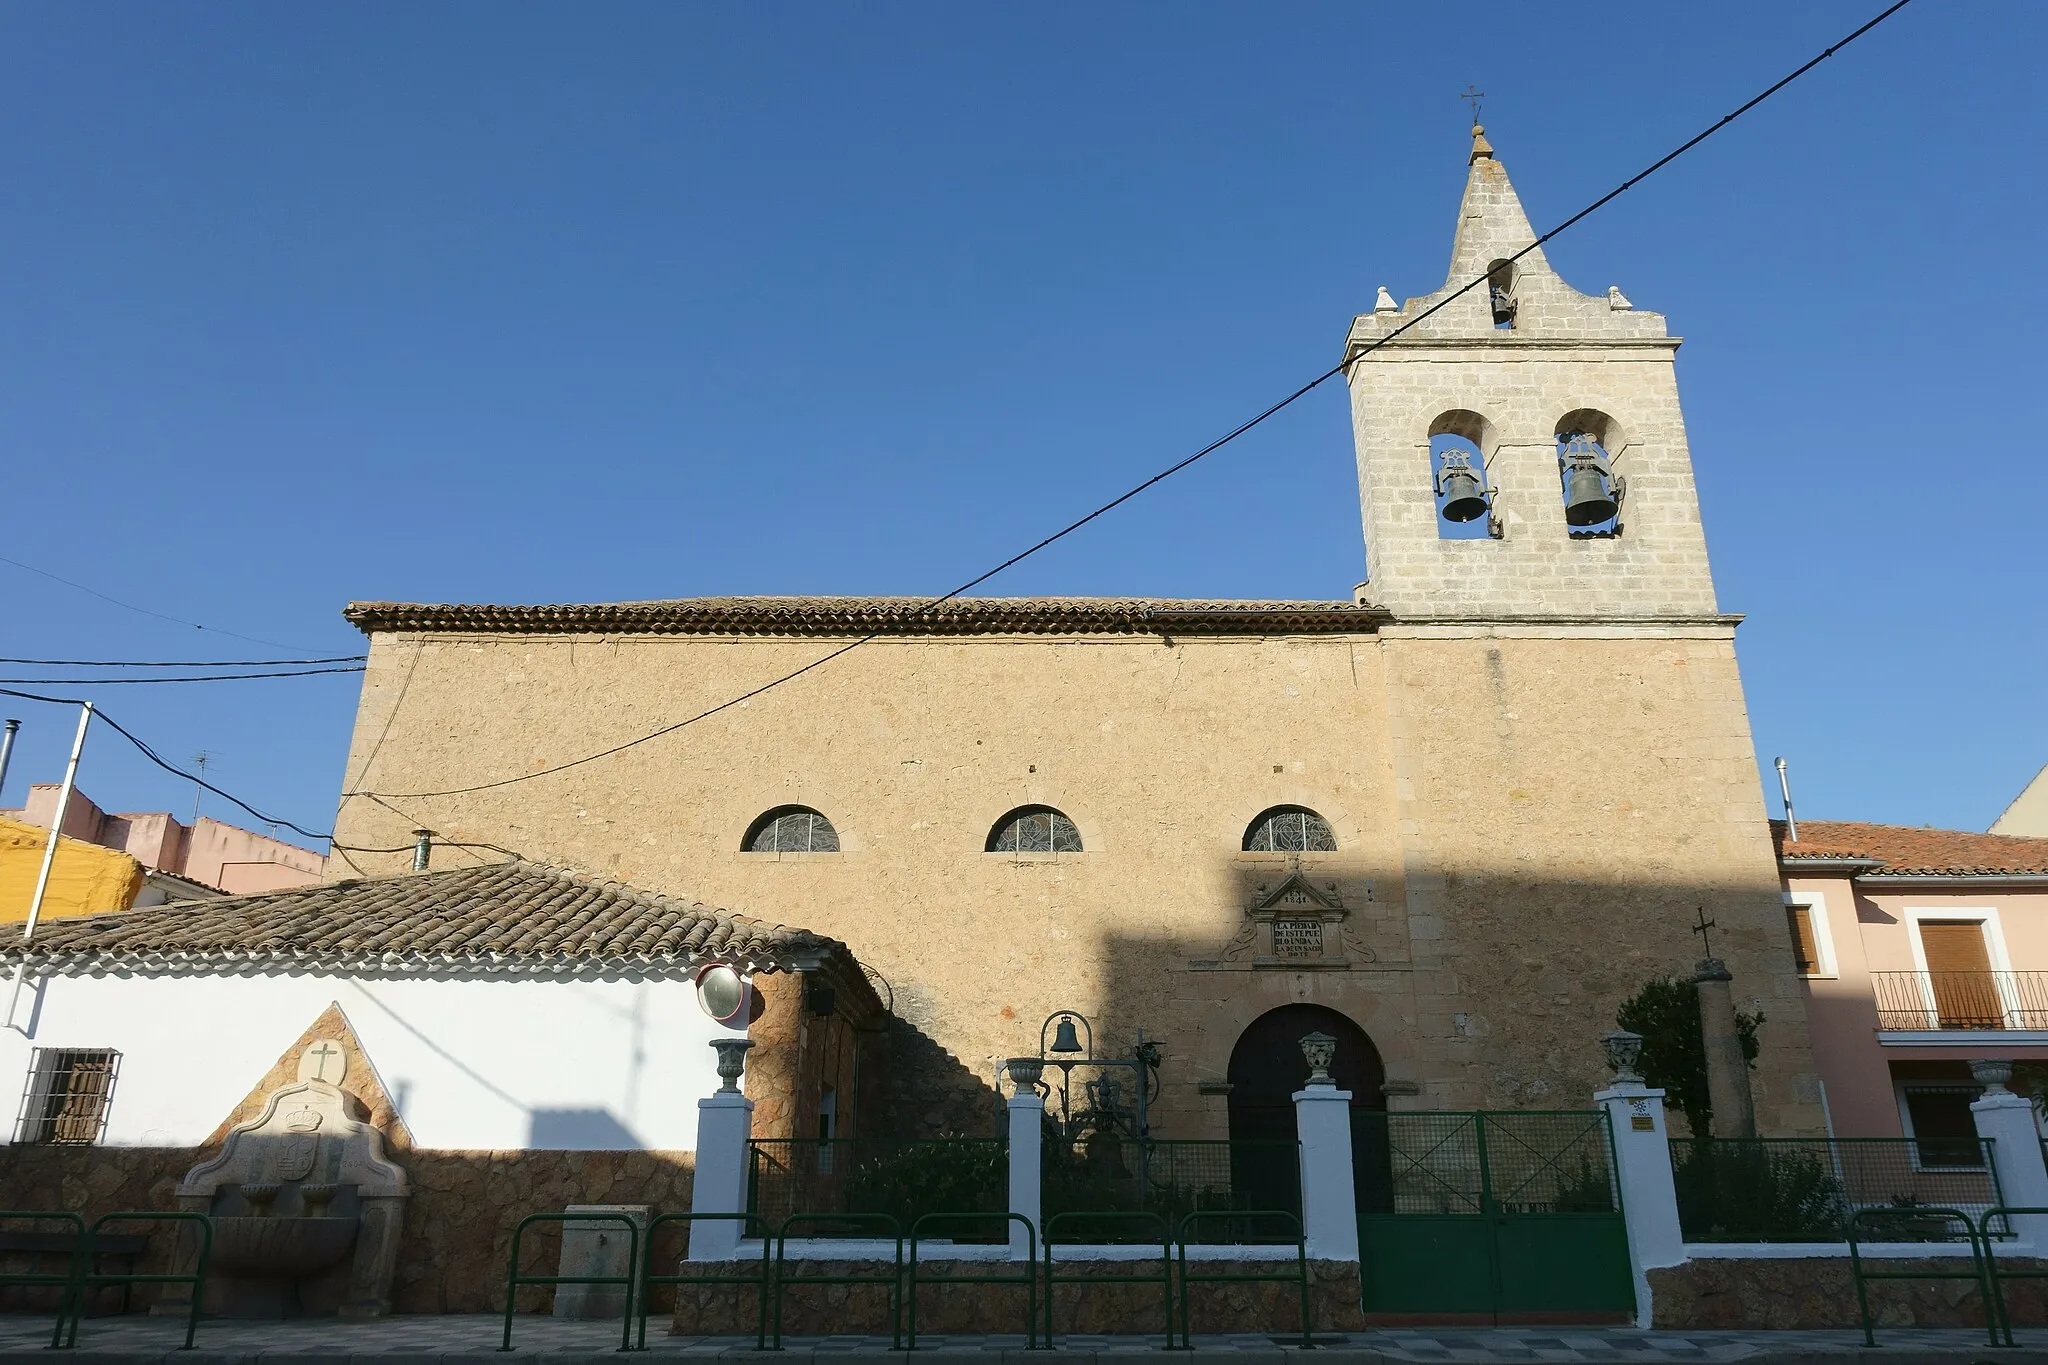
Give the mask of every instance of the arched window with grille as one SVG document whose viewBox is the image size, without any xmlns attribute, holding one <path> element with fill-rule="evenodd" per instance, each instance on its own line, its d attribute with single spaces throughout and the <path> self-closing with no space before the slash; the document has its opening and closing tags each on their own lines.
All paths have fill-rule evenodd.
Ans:
<svg viewBox="0 0 2048 1365">
<path fill-rule="evenodd" d="M 817 810 L 801 806 L 783 806 L 771 810 L 758 817 L 749 828 L 742 845 L 743 851 L 751 853 L 815 853 L 840 851 L 839 837 L 831 822 Z"/>
<path fill-rule="evenodd" d="M 1328 821 L 1315 811 L 1299 806 L 1277 806 L 1263 812 L 1246 828 L 1242 848 L 1250 852 L 1316 852 L 1335 851 L 1337 847 L 1334 831 Z"/>
<path fill-rule="evenodd" d="M 985 850 L 992 853 L 1081 853 L 1083 848 L 1079 832 L 1071 820 L 1061 812 L 1048 806 L 1036 805 L 1017 808 L 1003 816 L 990 831 Z"/>
</svg>

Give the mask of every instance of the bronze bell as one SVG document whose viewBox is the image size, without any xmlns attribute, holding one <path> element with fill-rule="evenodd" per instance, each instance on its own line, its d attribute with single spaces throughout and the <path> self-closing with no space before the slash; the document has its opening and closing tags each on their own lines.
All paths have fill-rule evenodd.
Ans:
<svg viewBox="0 0 2048 1365">
<path fill-rule="evenodd" d="M 1442 509 L 1445 519 L 1460 523 L 1472 521 L 1485 514 L 1488 507 L 1478 481 L 1469 470 L 1446 472 L 1442 485 L 1445 500 Z"/>
<path fill-rule="evenodd" d="M 1053 1041 L 1049 1050 L 1053 1054 L 1073 1054 L 1085 1051 L 1078 1039 L 1075 1024 L 1071 1017 L 1062 1017 L 1058 1023 Z"/>
<path fill-rule="evenodd" d="M 1446 454 L 1438 485 L 1438 491 L 1443 496 L 1442 515 L 1449 521 L 1460 523 L 1469 522 L 1486 514 L 1488 507 L 1482 485 L 1471 469 L 1467 458 L 1459 453 Z"/>
<path fill-rule="evenodd" d="M 1575 462 L 1568 471 L 1566 479 L 1565 511 L 1567 524 L 1573 527 L 1593 526 L 1613 519 L 1618 514 L 1618 506 L 1609 491 L 1607 481 L 1598 468 L 1588 463 Z"/>
<path fill-rule="evenodd" d="M 1583 433 L 1574 433 L 1563 437 L 1565 511 L 1568 527 L 1585 527 L 1598 525 L 1616 518 L 1619 507 L 1600 447 L 1591 437 Z"/>
</svg>

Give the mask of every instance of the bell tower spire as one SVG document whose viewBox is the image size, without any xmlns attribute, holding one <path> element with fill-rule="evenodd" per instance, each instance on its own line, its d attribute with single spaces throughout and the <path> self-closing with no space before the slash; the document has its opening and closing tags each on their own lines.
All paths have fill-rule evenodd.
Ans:
<svg viewBox="0 0 2048 1365">
<path fill-rule="evenodd" d="M 1713 617 L 1716 607 L 1672 361 L 1678 345 L 1659 314 L 1635 309 L 1617 287 L 1589 296 L 1566 283 L 1547 261 L 1514 186 L 1476 117 L 1446 283 L 1435 292 L 1360 316 L 1352 324 L 1347 349 L 1369 573 L 1363 599 L 1412 617 L 1661 619 Z M 1364 349 L 1410 322 L 1410 329 L 1370 352 Z"/>
</svg>

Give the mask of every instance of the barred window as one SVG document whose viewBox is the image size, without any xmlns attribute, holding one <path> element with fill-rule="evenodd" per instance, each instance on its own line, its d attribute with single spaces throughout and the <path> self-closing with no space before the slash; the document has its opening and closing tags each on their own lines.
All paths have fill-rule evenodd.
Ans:
<svg viewBox="0 0 2048 1365">
<path fill-rule="evenodd" d="M 98 1142 L 106 1126 L 121 1054 L 114 1050 L 40 1048 L 33 1050 L 14 1139 L 16 1143 L 87 1145 Z"/>
<path fill-rule="evenodd" d="M 1336 851 L 1337 845 L 1333 830 L 1326 819 L 1314 811 L 1299 806 L 1281 806 L 1268 809 L 1255 818 L 1246 830 L 1242 846 L 1245 851 L 1271 852 Z"/>
<path fill-rule="evenodd" d="M 1081 838 L 1073 822 L 1060 811 L 1046 806 L 1025 806 L 1009 812 L 991 830 L 985 847 L 988 852 L 1078 853 L 1083 851 Z"/>
<path fill-rule="evenodd" d="M 799 806 L 786 806 L 773 809 L 758 817 L 750 827 L 743 842 L 743 851 L 754 853 L 796 852 L 801 853 L 840 852 L 839 836 L 829 820 L 816 810 Z"/>
</svg>

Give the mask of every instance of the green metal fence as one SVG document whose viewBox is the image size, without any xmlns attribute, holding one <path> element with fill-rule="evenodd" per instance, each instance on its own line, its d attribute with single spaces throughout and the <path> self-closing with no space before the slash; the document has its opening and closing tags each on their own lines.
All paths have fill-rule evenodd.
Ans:
<svg viewBox="0 0 2048 1365">
<path fill-rule="evenodd" d="M 794 1215 L 859 1215 L 844 1226 L 828 1220 L 806 1222 L 806 1237 L 861 1236 L 856 1224 L 867 1215 L 887 1214 L 904 1228 L 928 1213 L 1003 1213 L 1008 1205 L 1007 1143 L 1002 1139 L 950 1138 L 919 1140 L 859 1138 L 851 1139 L 761 1139 L 749 1143 L 748 1211 L 776 1227 Z M 997 1224 L 994 1238 L 1003 1241 L 1008 1234 Z"/>
<path fill-rule="evenodd" d="M 1299 1143 L 1291 1140 L 1183 1140 L 1133 1139 L 1098 1133 L 1073 1141 L 1048 1137 L 1042 1152 L 1041 1211 L 1046 1220 L 1063 1213 L 1143 1212 L 1157 1214 L 1172 1226 L 1189 1213 L 1270 1210 L 1301 1217 Z M 1290 1240 L 1274 1231 L 1273 1221 L 1219 1219 L 1201 1221 L 1202 1241 L 1266 1243 Z"/>
<path fill-rule="evenodd" d="M 1488 1113 L 1355 1111 L 1352 1125 L 1360 1184 L 1357 1193 L 1361 1211 L 1368 1214 L 1425 1215 L 1615 1213 L 1620 1207 L 1604 1113 L 1597 1111 L 1515 1111 Z"/>
<path fill-rule="evenodd" d="M 1672 1142 L 1673 1171 L 1683 1235 L 1688 1242 L 1842 1242 L 1850 1215 L 1858 1217 L 1858 1236 L 1865 1241 L 1947 1241 L 1950 1220 L 1929 1211 L 1934 1208 L 1961 1209 L 1976 1217 L 2002 1201 L 1987 1140 L 1947 1139 L 1929 1143 L 1906 1138 L 1819 1138 L 1811 1139 L 1692 1139 Z"/>
</svg>

